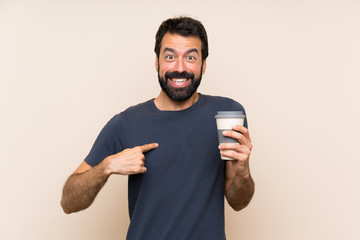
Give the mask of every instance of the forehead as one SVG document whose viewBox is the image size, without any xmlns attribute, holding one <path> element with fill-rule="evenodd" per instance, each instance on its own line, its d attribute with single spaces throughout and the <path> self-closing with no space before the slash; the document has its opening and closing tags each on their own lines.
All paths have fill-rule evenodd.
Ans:
<svg viewBox="0 0 360 240">
<path fill-rule="evenodd" d="M 166 33 L 163 38 L 161 44 L 160 55 L 164 50 L 166 48 L 171 48 L 179 52 L 184 51 L 195 48 L 197 49 L 200 54 L 201 52 L 201 41 L 199 37 L 193 36 L 183 36 L 176 34 Z"/>
</svg>

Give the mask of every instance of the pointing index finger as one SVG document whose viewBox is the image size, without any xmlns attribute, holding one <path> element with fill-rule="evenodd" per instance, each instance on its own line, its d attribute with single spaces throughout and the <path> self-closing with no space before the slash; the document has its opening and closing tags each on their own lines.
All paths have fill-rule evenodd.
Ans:
<svg viewBox="0 0 360 240">
<path fill-rule="evenodd" d="M 149 143 L 151 144 L 147 144 L 140 146 L 140 147 L 143 153 L 146 152 L 147 152 L 158 147 L 158 143 Z"/>
</svg>

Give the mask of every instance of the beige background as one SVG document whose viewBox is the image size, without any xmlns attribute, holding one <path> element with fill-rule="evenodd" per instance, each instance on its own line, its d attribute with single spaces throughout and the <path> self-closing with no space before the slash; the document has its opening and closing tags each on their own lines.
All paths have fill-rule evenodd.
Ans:
<svg viewBox="0 0 360 240">
<path fill-rule="evenodd" d="M 232 97 L 243 104 L 247 110 L 251 134 L 254 145 L 251 161 L 252 174 L 256 182 L 256 193 L 250 205 L 238 214 L 226 208 L 226 227 L 228 239 L 268 240 L 341 239 L 351 240 L 360 239 L 359 128 L 360 2 L 356 0 L 300 1 L 273 0 L 205 1 L 100 1 L 58 0 L 8 1 L 0 0 L 0 95 L 1 117 L 0 132 L 1 156 L 0 239 L 56 239 L 124 239 L 129 220 L 127 210 L 127 178 L 123 176 L 112 176 L 92 206 L 85 211 L 70 215 L 63 214 L 59 204 L 62 187 L 66 179 L 85 157 L 102 127 L 112 116 L 128 107 L 156 96 L 160 92 L 154 66 L 154 35 L 159 25 L 164 19 L 181 14 L 187 14 L 202 21 L 208 31 L 210 46 L 207 70 L 199 91 L 208 94 Z"/>
</svg>

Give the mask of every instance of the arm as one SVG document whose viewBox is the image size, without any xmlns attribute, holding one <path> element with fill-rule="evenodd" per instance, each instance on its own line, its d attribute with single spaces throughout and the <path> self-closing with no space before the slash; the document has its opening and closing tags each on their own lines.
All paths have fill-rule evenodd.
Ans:
<svg viewBox="0 0 360 240">
<path fill-rule="evenodd" d="M 96 167 L 92 167 L 84 161 L 79 167 L 68 179 L 65 184 L 63 189 L 63 193 L 61 201 L 61 205 L 63 209 L 66 214 L 82 210 L 90 206 L 94 200 L 97 194 L 104 185 L 110 175 L 106 174 L 106 165 L 104 160 L 98 165 Z"/>
<path fill-rule="evenodd" d="M 226 162 L 225 169 L 225 195 L 227 200 L 229 204 L 234 210 L 239 211 L 247 206 L 251 200 L 254 193 L 254 183 L 250 173 L 249 164 L 249 157 L 251 152 L 252 146 L 248 131 L 245 127 L 239 126 L 234 126 L 232 129 L 236 131 L 226 131 L 222 134 L 225 136 L 231 137 L 238 140 L 239 143 L 229 143 L 221 144 L 219 147 L 221 155 L 223 155 L 234 159 L 234 160 Z M 233 152 L 225 150 L 234 150 Z"/>
<path fill-rule="evenodd" d="M 147 170 L 144 166 L 145 157 L 143 153 L 158 147 L 159 146 L 155 143 L 145 145 L 123 150 L 123 151 L 105 158 L 101 163 L 94 167 L 92 167 L 84 161 L 73 174 L 69 177 L 64 186 L 63 193 L 61 201 L 61 205 L 65 213 L 67 214 L 85 209 L 91 205 L 98 193 L 112 174 L 128 175 L 133 174 L 143 173 Z"/>
</svg>

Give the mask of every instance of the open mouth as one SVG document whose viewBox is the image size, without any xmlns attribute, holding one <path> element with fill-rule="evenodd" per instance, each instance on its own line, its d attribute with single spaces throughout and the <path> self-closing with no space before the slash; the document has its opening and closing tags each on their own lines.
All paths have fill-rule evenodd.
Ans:
<svg viewBox="0 0 360 240">
<path fill-rule="evenodd" d="M 187 86 L 190 82 L 191 78 L 168 78 L 168 80 L 170 80 L 171 85 L 174 87 L 183 87 Z"/>
</svg>

